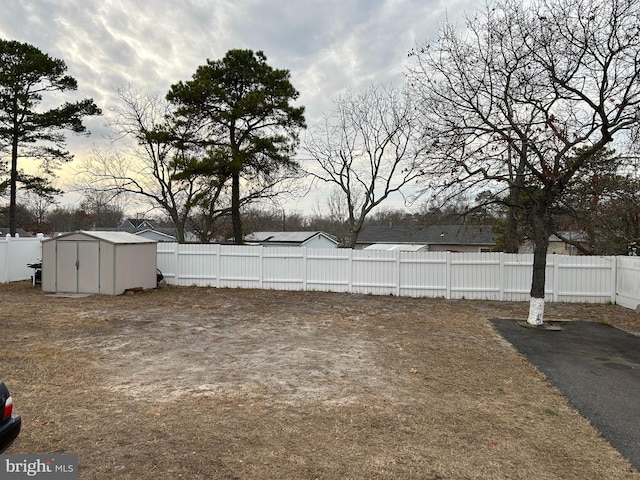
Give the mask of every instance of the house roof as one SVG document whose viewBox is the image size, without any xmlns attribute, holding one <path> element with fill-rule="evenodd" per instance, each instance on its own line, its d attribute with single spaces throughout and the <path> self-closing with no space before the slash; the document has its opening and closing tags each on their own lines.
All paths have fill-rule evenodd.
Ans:
<svg viewBox="0 0 640 480">
<path fill-rule="evenodd" d="M 320 235 L 337 244 L 338 242 L 325 233 L 320 231 L 286 231 L 282 232 L 255 232 L 246 236 L 244 240 L 248 241 L 278 243 L 303 243 L 311 239 L 316 236 Z"/>
<path fill-rule="evenodd" d="M 473 245 L 492 245 L 496 243 L 496 236 L 491 225 L 433 225 L 424 227 L 394 226 L 389 227 L 377 226 L 367 227 L 359 234 L 357 244 L 387 243 L 400 244 L 450 244 Z"/>
<path fill-rule="evenodd" d="M 177 238 L 177 233 L 175 228 L 171 227 L 161 227 L 157 221 L 150 219 L 134 219 L 130 218 L 122 222 L 115 230 L 133 233 L 137 235 L 143 235 L 150 233 L 174 242 Z"/>
<path fill-rule="evenodd" d="M 176 238 L 175 229 L 170 228 L 166 228 L 156 228 L 158 229 L 151 228 L 143 229 L 132 232 L 136 235 L 140 236 L 144 236 L 144 234 L 149 233 L 157 235 L 157 236 L 166 238 L 175 242 Z"/>
<path fill-rule="evenodd" d="M 149 228 L 156 229 L 160 228 L 158 222 L 154 220 L 150 219 L 145 219 L 129 218 L 121 223 L 117 228 L 117 230 L 122 231 L 129 231 L 127 232 L 137 231 L 141 229 L 145 229 Z"/>
</svg>

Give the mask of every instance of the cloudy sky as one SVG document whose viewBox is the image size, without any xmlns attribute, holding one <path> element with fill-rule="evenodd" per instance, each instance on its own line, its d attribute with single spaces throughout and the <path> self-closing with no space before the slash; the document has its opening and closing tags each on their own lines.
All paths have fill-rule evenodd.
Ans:
<svg viewBox="0 0 640 480">
<path fill-rule="evenodd" d="M 432 38 L 443 20 L 459 21 L 463 12 L 470 13 L 477 3 L 470 0 L 20 0 L 1 0 L 0 33 L 1 38 L 31 43 L 50 55 L 66 62 L 69 74 L 79 80 L 78 98 L 92 97 L 107 115 L 115 100 L 114 89 L 129 85 L 134 89 L 165 94 L 172 83 L 190 79 L 196 68 L 208 59 L 219 59 L 231 48 L 247 48 L 264 52 L 271 67 L 290 69 L 293 86 L 301 93 L 299 103 L 305 106 L 308 125 L 331 108 L 333 99 L 346 89 L 357 89 L 379 83 L 402 85 L 408 51 L 417 44 Z M 76 157 L 100 142 L 105 133 L 104 117 L 86 122 L 93 133 L 92 137 L 72 140 L 68 143 Z"/>
</svg>

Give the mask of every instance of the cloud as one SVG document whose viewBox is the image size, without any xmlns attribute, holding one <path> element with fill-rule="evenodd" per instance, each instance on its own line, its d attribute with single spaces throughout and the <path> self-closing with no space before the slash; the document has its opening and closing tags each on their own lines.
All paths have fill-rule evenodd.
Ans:
<svg viewBox="0 0 640 480">
<path fill-rule="evenodd" d="M 105 118 L 117 101 L 116 88 L 129 85 L 135 89 L 165 94 L 173 83 L 190 79 L 197 67 L 210 59 L 222 58 L 230 48 L 246 48 L 265 51 L 269 65 L 290 70 L 293 84 L 301 92 L 299 102 L 306 106 L 308 124 L 332 108 L 332 100 L 347 89 L 361 89 L 373 84 L 402 84 L 408 50 L 432 36 L 447 14 L 455 19 L 465 10 L 471 11 L 476 5 L 470 0 L 257 0 L 109 0 L 31 0 L 27 2 L 6 1 L 0 16 L 0 37 L 31 43 L 54 57 L 63 59 L 68 64 L 68 73 L 78 80 L 77 98 L 91 97 L 105 112 Z M 88 122 L 95 135 L 89 138 L 70 138 L 69 145 L 80 155 L 106 134 L 103 120 L 92 119 Z"/>
</svg>

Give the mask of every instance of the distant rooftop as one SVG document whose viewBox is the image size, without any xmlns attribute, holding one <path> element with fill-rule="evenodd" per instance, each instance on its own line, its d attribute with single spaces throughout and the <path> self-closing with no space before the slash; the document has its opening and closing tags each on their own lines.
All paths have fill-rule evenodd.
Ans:
<svg viewBox="0 0 640 480">
<path fill-rule="evenodd" d="M 21 228 L 16 228 L 16 233 L 19 237 L 23 238 L 28 237 L 33 237 L 34 235 L 25 231 L 25 230 Z M 4 238 L 6 235 L 10 234 L 10 228 L 0 227 L 0 236 Z"/>
<path fill-rule="evenodd" d="M 322 236 L 337 244 L 338 242 L 334 240 L 331 236 L 324 232 L 320 231 L 278 231 L 276 232 L 255 232 L 245 236 L 245 241 L 252 242 L 287 243 L 303 243 L 317 236 Z"/>
<path fill-rule="evenodd" d="M 424 227 L 394 226 L 374 226 L 365 228 L 358 237 L 357 244 L 390 243 L 397 244 L 401 243 L 412 244 L 453 244 L 476 245 L 492 245 L 496 243 L 496 236 L 491 225 L 433 225 Z"/>
</svg>

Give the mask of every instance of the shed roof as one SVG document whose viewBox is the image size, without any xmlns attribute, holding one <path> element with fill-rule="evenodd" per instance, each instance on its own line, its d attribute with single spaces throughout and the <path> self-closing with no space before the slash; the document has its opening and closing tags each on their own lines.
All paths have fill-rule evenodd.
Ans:
<svg viewBox="0 0 640 480">
<path fill-rule="evenodd" d="M 44 240 L 45 242 L 64 238 L 73 235 L 79 234 L 114 244 L 141 244 L 156 243 L 156 241 L 126 232 L 118 231 L 76 231 L 57 236 L 50 239 Z"/>
</svg>

